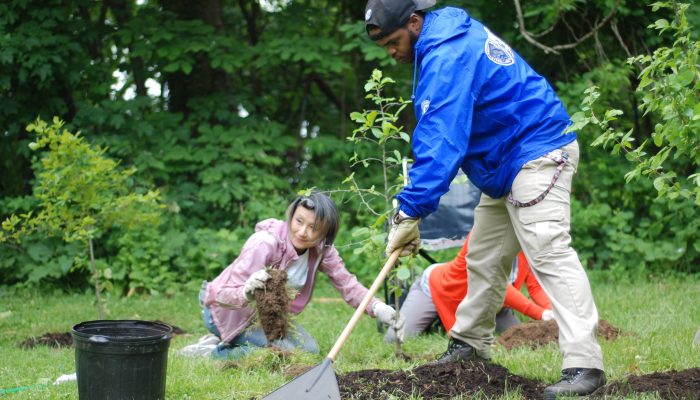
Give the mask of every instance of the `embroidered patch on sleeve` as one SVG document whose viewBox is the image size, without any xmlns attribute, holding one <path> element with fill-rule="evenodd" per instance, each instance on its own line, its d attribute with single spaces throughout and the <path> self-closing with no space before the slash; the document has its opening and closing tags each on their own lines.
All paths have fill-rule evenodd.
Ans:
<svg viewBox="0 0 700 400">
<path fill-rule="evenodd" d="M 422 114 L 424 114 L 426 113 L 428 109 L 430 104 L 430 100 L 427 99 L 422 102 L 421 101 L 421 106 Z"/>
<path fill-rule="evenodd" d="M 486 28 L 484 28 L 488 36 L 485 45 L 484 50 L 488 58 L 492 61 L 497 64 L 506 66 L 514 64 L 515 60 L 513 51 L 508 45 Z"/>
</svg>

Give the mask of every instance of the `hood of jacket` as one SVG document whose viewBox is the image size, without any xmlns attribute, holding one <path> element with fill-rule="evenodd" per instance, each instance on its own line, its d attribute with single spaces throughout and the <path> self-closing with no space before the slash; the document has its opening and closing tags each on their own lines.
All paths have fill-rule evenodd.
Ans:
<svg viewBox="0 0 700 400">
<path fill-rule="evenodd" d="M 452 7 L 446 7 L 426 14 L 421 32 L 419 38 L 414 47 L 416 63 L 418 65 L 423 56 L 432 49 L 448 41 L 467 35 L 472 25 L 471 18 L 464 10 Z"/>
</svg>

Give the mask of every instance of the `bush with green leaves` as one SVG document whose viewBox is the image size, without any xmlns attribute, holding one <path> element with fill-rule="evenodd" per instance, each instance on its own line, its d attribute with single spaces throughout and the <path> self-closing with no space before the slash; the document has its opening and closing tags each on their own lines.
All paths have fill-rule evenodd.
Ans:
<svg viewBox="0 0 700 400">
<path fill-rule="evenodd" d="M 570 129 L 577 131 L 581 149 L 581 160 L 574 184 L 572 207 L 572 234 L 574 246 L 587 267 L 611 270 L 610 278 L 627 280 L 637 275 L 651 275 L 700 272 L 700 224 L 697 217 L 697 172 L 700 140 L 697 134 L 700 117 L 698 106 L 698 78 L 689 79 L 689 70 L 698 73 L 698 43 L 684 16 L 688 5 L 664 2 L 652 5 L 654 11 L 666 11 L 675 19 L 670 23 L 662 17 L 649 27 L 654 30 L 673 30 L 675 40 L 667 46 L 662 46 L 647 55 L 630 57 L 627 63 L 611 62 L 585 74 L 571 83 L 559 85 L 559 93 L 575 113 L 571 116 L 574 123 Z M 611 157 L 610 152 L 626 157 Z"/>
<path fill-rule="evenodd" d="M 670 30 L 675 38 L 672 46 L 657 48 L 653 53 L 629 58 L 627 63 L 641 67 L 636 92 L 640 98 L 639 111 L 655 120 L 651 137 L 636 145 L 635 127 L 624 130 L 617 122 L 625 113 L 618 109 L 609 109 L 600 115 L 595 113 L 594 105 L 600 95 L 598 86 L 593 86 L 586 90 L 582 110 L 572 116 L 573 124 L 568 130 L 576 132 L 590 123 L 600 128 L 602 133 L 591 145 L 611 149 L 612 154 L 622 154 L 635 165 L 625 176 L 627 182 L 646 176 L 653 180 L 654 187 L 662 197 L 689 199 L 700 205 L 700 118 L 700 41 L 692 39 L 692 29 L 686 17 L 686 12 L 690 5 L 674 2 L 656 2 L 652 6 L 655 12 L 664 7 L 674 11 L 674 19 L 670 22 L 662 17 L 648 27 L 662 34 Z"/>
<path fill-rule="evenodd" d="M 40 119 L 27 126 L 27 130 L 36 134 L 36 140 L 29 145 L 34 152 L 44 150 L 35 164 L 36 182 L 34 188 L 34 196 L 37 201 L 37 208 L 26 213 L 13 214 L 3 222 L 0 234 L 0 243 L 11 242 L 21 242 L 22 238 L 36 234 L 60 238 L 69 243 L 81 243 L 88 255 L 97 301 L 99 318 L 102 318 L 100 277 L 105 271 L 97 268 L 93 244 L 111 229 L 127 232 L 138 226 L 157 226 L 160 222 L 162 206 L 157 191 L 134 188 L 129 178 L 136 171 L 132 168 L 118 168 L 118 163 L 104 155 L 105 150 L 90 144 L 79 134 L 74 134 L 63 128 L 64 123 L 55 117 L 51 125 Z M 75 261 L 81 261 L 80 253 L 76 253 Z M 63 271 L 66 263 L 59 263 Z M 75 267 L 80 267 L 84 263 L 78 262 Z M 37 249 L 36 245 L 28 249 Z M 50 265 L 42 268 L 54 267 Z"/>
</svg>

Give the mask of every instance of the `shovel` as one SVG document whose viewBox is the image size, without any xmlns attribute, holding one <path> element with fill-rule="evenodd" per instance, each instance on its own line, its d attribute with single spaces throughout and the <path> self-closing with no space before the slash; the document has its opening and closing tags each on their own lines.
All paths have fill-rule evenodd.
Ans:
<svg viewBox="0 0 700 400">
<path fill-rule="evenodd" d="M 332 364 L 345 342 L 356 325 L 368 304 L 394 265 L 402 249 L 397 249 L 392 253 L 360 304 L 325 359 L 319 364 L 263 398 L 263 400 L 278 400 L 300 399 L 309 400 L 341 400 L 337 379 L 332 367 Z"/>
</svg>

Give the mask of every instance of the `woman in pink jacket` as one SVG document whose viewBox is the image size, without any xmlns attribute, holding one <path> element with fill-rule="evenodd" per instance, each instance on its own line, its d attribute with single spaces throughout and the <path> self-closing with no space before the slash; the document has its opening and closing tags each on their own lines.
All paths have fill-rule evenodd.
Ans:
<svg viewBox="0 0 700 400">
<path fill-rule="evenodd" d="M 311 299 L 318 272 L 326 274 L 348 304 L 356 308 L 368 291 L 346 268 L 333 243 L 339 228 L 339 216 L 335 204 L 324 194 L 316 192 L 308 196 L 300 196 L 291 203 L 286 212 L 286 221 L 270 219 L 259 222 L 255 228 L 255 232 L 246 242 L 236 260 L 211 282 L 205 282 L 200 293 L 200 298 L 205 326 L 214 336 L 202 340 L 213 344 L 211 354 L 215 358 L 239 358 L 255 348 L 267 346 L 268 342 L 259 324 L 252 324 L 254 310 L 249 306 L 254 290 L 263 287 L 270 275 L 264 269 L 268 267 L 287 271 L 288 285 L 298 291 L 290 306 L 290 313 L 299 314 Z M 288 336 L 272 343 L 283 348 L 299 348 L 312 353 L 319 353 L 316 341 L 303 327 L 295 323 Z M 403 319 L 397 320 L 395 309 L 374 298 L 369 303 L 365 312 L 403 333 Z"/>
</svg>

